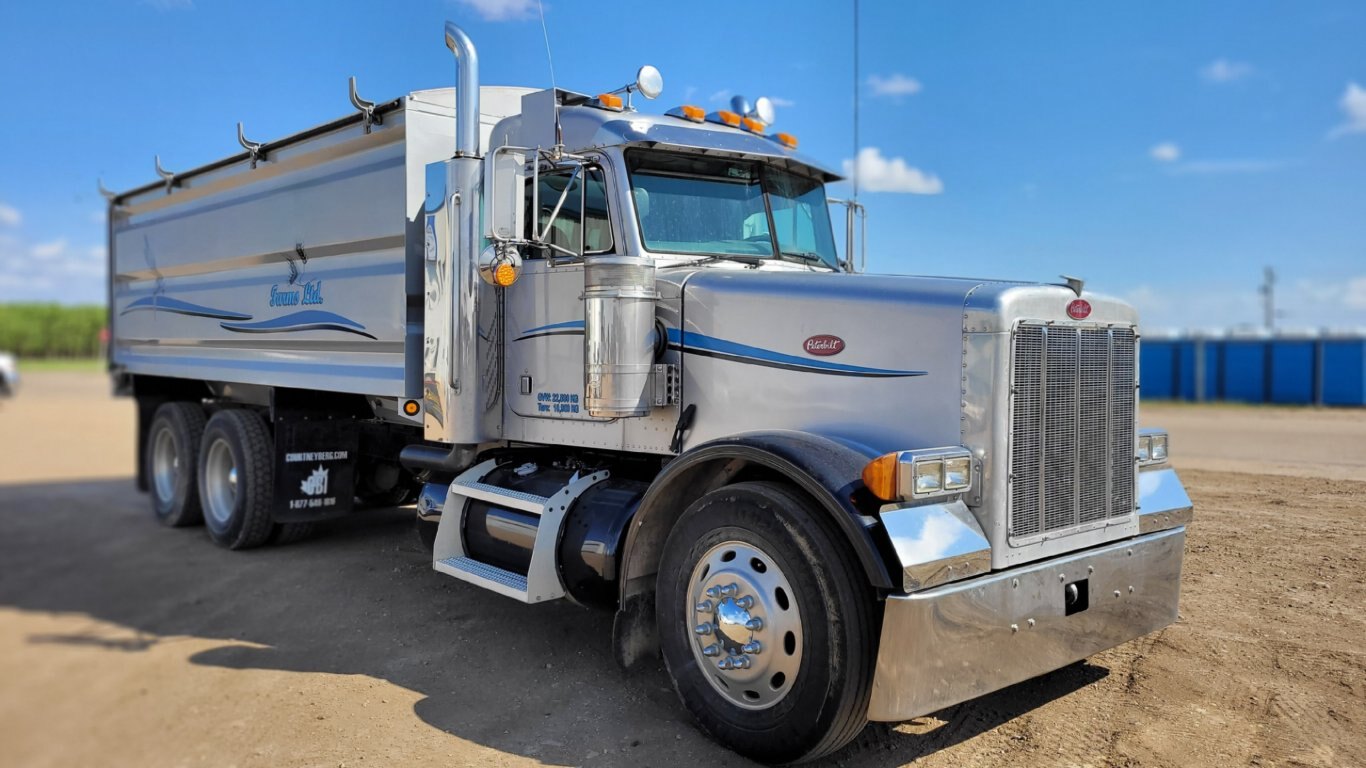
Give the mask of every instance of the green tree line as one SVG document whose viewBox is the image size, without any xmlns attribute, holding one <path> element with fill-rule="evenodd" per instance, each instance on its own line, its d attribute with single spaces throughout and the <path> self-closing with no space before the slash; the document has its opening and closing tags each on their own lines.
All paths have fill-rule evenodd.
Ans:
<svg viewBox="0 0 1366 768">
<path fill-rule="evenodd" d="M 107 322 L 106 308 L 99 305 L 82 305 L 68 306 L 52 303 L 15 303 L 0 305 L 0 351 L 12 352 L 23 358 L 72 357 L 94 357 L 102 354 L 100 334 Z"/>
</svg>

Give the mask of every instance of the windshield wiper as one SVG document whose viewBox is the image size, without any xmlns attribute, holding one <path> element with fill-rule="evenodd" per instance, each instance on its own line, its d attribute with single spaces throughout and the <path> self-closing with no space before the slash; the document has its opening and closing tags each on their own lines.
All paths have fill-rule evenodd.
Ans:
<svg viewBox="0 0 1366 768">
<path fill-rule="evenodd" d="M 738 262 L 756 268 L 762 263 L 765 257 L 743 255 L 737 254 L 713 254 L 697 260 L 669 265 L 663 268 L 690 267 L 725 260 Z"/>
<path fill-rule="evenodd" d="M 781 251 L 779 257 L 785 260 L 796 260 L 802 263 L 813 264 L 817 264 L 830 268 L 829 263 L 819 254 L 814 252 L 792 251 Z"/>
</svg>

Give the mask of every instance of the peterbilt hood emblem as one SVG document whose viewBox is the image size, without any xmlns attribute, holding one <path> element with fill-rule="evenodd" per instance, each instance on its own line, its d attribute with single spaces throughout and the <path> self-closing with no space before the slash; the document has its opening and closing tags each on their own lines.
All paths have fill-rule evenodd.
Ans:
<svg viewBox="0 0 1366 768">
<path fill-rule="evenodd" d="M 1075 299 L 1068 304 L 1066 310 L 1067 315 L 1073 319 L 1081 320 L 1086 318 L 1091 314 L 1092 308 L 1089 302 L 1083 299 Z"/>
<path fill-rule="evenodd" d="M 840 353 L 845 347 L 845 341 L 838 336 L 824 334 L 810 337 L 803 344 L 804 351 L 814 356 L 831 356 Z"/>
</svg>

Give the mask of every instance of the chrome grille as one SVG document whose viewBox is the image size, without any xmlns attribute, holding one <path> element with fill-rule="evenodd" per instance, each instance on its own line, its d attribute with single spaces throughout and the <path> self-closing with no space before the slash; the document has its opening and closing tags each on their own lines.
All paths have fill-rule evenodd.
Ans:
<svg viewBox="0 0 1366 768">
<path fill-rule="evenodd" d="M 1058 532 L 1129 515 L 1134 511 L 1135 461 L 1136 346 L 1134 329 L 1076 326 L 1023 322 L 1017 327 L 1013 345 L 1012 390 L 1011 476 L 1009 526 L 1012 541 Z"/>
</svg>

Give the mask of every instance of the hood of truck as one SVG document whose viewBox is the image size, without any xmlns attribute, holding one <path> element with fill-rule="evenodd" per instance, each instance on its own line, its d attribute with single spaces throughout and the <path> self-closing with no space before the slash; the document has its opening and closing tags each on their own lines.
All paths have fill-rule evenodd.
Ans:
<svg viewBox="0 0 1366 768">
<path fill-rule="evenodd" d="M 895 450 L 965 444 L 965 411 L 988 406 L 970 403 L 964 361 L 969 335 L 1007 333 L 1018 319 L 1069 321 L 1068 306 L 1081 297 L 1096 321 L 1133 323 L 1135 313 L 1122 302 L 1086 292 L 1080 297 L 1067 287 L 982 279 L 848 274 L 783 270 L 715 268 L 659 270 L 659 282 L 675 287 L 665 293 L 679 296 L 678 327 L 669 330 L 669 347 L 681 353 L 684 403 L 698 406 L 686 446 L 744 432 L 789 429 L 821 434 L 861 447 L 871 456 Z"/>
</svg>

